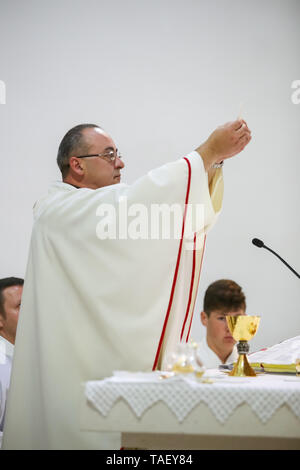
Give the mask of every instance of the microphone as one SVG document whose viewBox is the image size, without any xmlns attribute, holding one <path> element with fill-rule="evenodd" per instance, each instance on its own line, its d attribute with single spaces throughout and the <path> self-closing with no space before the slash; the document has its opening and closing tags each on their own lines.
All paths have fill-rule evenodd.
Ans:
<svg viewBox="0 0 300 470">
<path fill-rule="evenodd" d="M 258 248 L 264 247 L 264 242 L 256 238 L 255 237 L 252 241 L 252 242 L 255 246 L 260 247 Z"/>
<path fill-rule="evenodd" d="M 265 245 L 264 242 L 259 239 L 255 238 L 253 240 L 252 238 L 252 243 L 256 246 L 260 248 L 262 247 L 266 249 L 272 253 L 282 261 L 299 279 L 300 277 L 300 275 L 284 260 L 274 251 Z"/>
</svg>

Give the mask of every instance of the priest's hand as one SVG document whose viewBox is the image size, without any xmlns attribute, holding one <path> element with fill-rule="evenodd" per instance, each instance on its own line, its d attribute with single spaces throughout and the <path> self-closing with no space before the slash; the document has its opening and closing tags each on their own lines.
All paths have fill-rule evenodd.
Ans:
<svg viewBox="0 0 300 470">
<path fill-rule="evenodd" d="M 205 170 L 209 171 L 215 163 L 218 163 L 226 159 L 234 156 L 241 152 L 249 142 L 251 139 L 251 133 L 245 121 L 241 119 L 227 123 L 217 128 L 208 138 L 205 142 L 196 149 L 202 158 L 204 163 Z"/>
</svg>

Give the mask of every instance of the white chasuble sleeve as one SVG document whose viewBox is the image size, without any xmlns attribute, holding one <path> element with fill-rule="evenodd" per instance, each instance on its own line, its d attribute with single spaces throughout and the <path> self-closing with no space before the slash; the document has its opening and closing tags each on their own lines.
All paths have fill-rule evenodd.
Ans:
<svg viewBox="0 0 300 470">
<path fill-rule="evenodd" d="M 111 376 L 114 370 L 145 371 L 160 367 L 163 355 L 180 337 L 187 340 L 199 278 L 205 235 L 221 207 L 222 175 L 219 171 L 209 189 L 201 157 L 195 151 L 186 157 L 152 171 L 132 185 L 118 184 L 93 190 L 87 188 L 77 189 L 60 181 L 51 186 L 48 194 L 35 205 L 33 228 L 19 320 L 5 422 L 3 447 L 7 449 L 93 449 L 118 448 L 118 439 L 112 434 L 99 437 L 98 433 L 80 431 L 80 404 L 82 397 L 82 382 Z M 167 233 L 171 224 L 159 225 L 177 213 L 178 206 L 184 216 L 176 218 L 172 234 Z M 202 215 L 189 214 L 185 209 L 188 204 L 199 207 Z M 189 229 L 185 234 L 184 225 L 189 216 Z M 176 238 L 173 232 L 180 233 Z"/>
<path fill-rule="evenodd" d="M 208 176 L 205 172 L 202 159 L 197 152 L 193 152 L 185 158 L 188 166 L 189 176 L 186 200 L 186 216 L 183 222 L 184 228 L 184 236 L 179 247 L 177 263 L 174 274 L 172 289 L 164 324 L 153 368 L 165 369 L 168 361 L 168 357 L 174 350 L 180 341 L 188 341 L 191 327 L 203 260 L 207 232 L 214 224 L 221 209 L 224 189 L 223 184 L 222 169 L 217 169 L 209 187 L 208 186 Z"/>
</svg>

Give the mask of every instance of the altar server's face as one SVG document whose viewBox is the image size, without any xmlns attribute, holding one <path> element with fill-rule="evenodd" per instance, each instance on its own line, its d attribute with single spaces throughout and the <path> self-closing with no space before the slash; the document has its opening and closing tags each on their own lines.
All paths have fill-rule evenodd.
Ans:
<svg viewBox="0 0 300 470">
<path fill-rule="evenodd" d="M 209 345 L 213 345 L 216 350 L 221 351 L 229 355 L 232 351 L 233 347 L 236 342 L 232 336 L 228 328 L 226 318 L 227 315 L 245 315 L 245 311 L 242 309 L 232 312 L 228 312 L 212 311 L 209 316 L 205 312 L 201 312 L 201 319 L 202 323 L 207 329 L 207 341 Z"/>
<path fill-rule="evenodd" d="M 109 157 L 90 157 L 88 158 L 79 159 L 79 162 L 83 169 L 84 173 L 84 182 L 86 186 L 92 189 L 96 189 L 102 187 L 119 183 L 121 179 L 121 171 L 125 166 L 121 159 L 117 157 L 114 161 L 110 161 Z M 115 144 L 109 135 L 99 128 L 87 128 L 82 131 L 88 145 L 88 154 L 102 154 L 111 151 L 117 152 Z"/>
</svg>

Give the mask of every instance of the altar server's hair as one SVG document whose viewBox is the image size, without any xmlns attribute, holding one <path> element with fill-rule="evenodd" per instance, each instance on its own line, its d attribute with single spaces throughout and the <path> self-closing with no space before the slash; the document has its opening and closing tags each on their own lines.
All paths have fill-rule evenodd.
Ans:
<svg viewBox="0 0 300 470">
<path fill-rule="evenodd" d="M 93 124 L 81 124 L 74 127 L 67 132 L 63 138 L 59 146 L 57 157 L 57 163 L 60 169 L 63 178 L 67 175 L 69 166 L 69 160 L 72 154 L 83 154 L 88 153 L 88 145 L 82 132 L 85 128 L 97 128 L 101 129 L 100 126 Z"/>
<path fill-rule="evenodd" d="M 218 311 L 226 313 L 230 311 L 233 312 L 241 309 L 245 311 L 246 309 L 246 299 L 241 287 L 235 282 L 231 280 L 225 279 L 221 279 L 209 285 L 205 293 L 203 309 L 205 313 L 209 316 L 212 311 Z"/>
<path fill-rule="evenodd" d="M 6 316 L 4 308 L 4 301 L 3 290 L 7 288 L 8 287 L 16 286 L 20 285 L 23 286 L 24 282 L 23 278 L 9 277 L 7 278 L 0 279 L 0 313 L 5 319 L 6 317 Z"/>
</svg>

